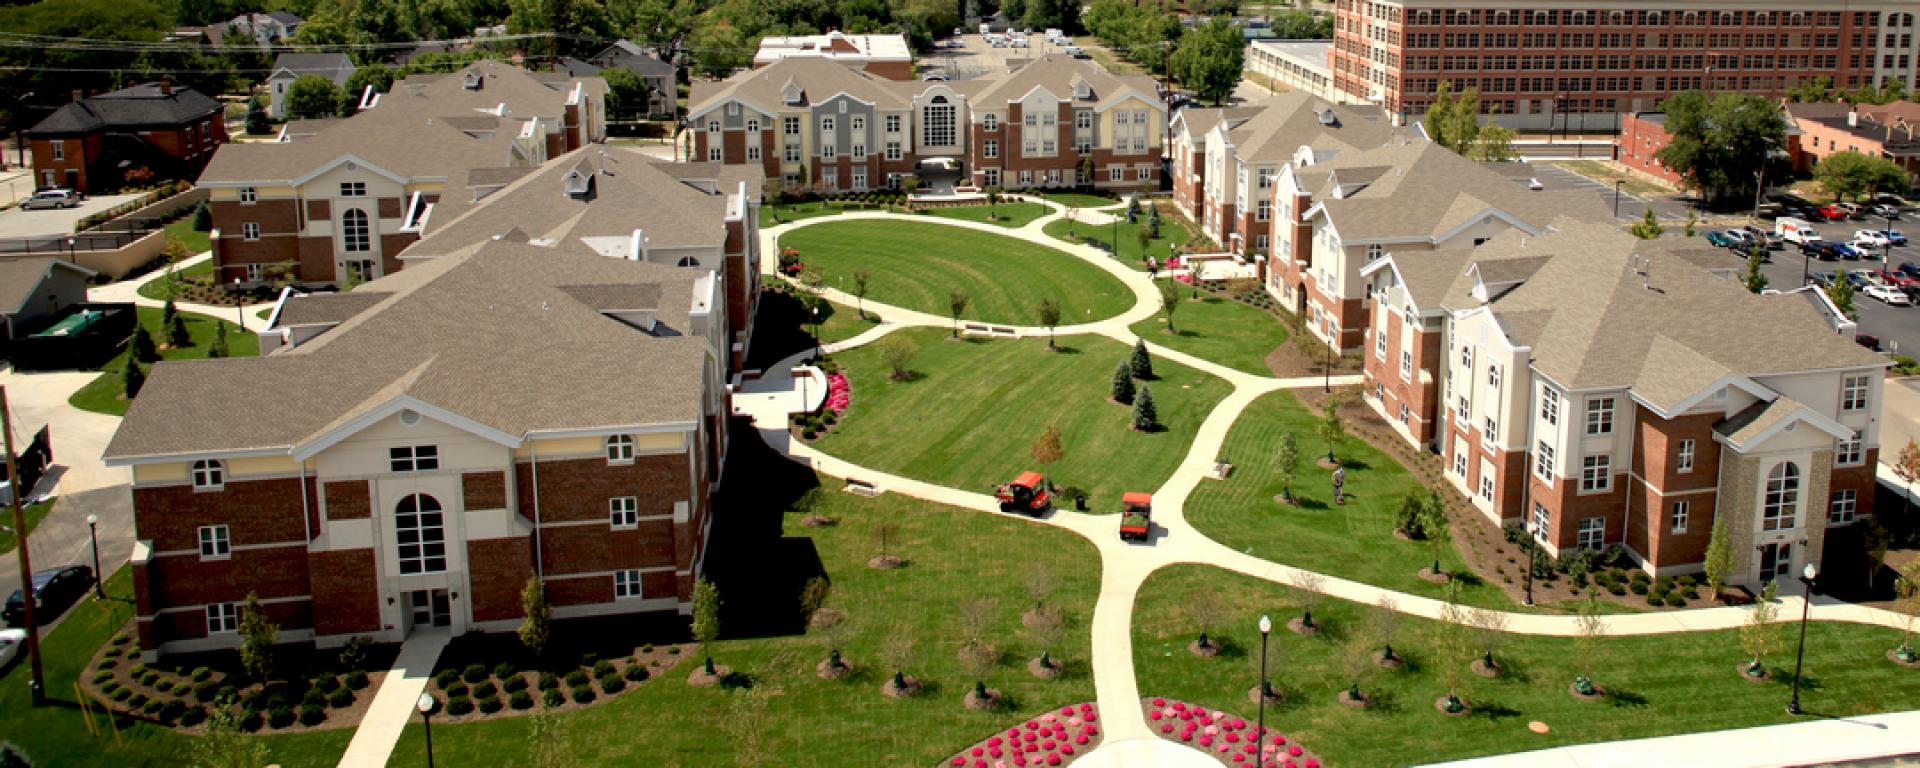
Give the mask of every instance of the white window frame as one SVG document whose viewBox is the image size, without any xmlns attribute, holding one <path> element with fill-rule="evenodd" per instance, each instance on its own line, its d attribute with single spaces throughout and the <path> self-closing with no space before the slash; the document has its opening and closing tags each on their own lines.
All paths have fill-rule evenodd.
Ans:
<svg viewBox="0 0 1920 768">
<path fill-rule="evenodd" d="M 1797 527 L 1797 514 L 1801 490 L 1802 476 L 1795 462 L 1783 461 L 1770 468 L 1763 487 L 1762 508 L 1762 531 L 1790 530 Z"/>
<path fill-rule="evenodd" d="M 1583 457 L 1581 493 L 1604 493 L 1610 491 L 1612 474 L 1610 454 L 1596 454 Z"/>
<path fill-rule="evenodd" d="M 1542 542 L 1551 542 L 1551 513 L 1541 504 L 1535 501 L 1532 512 L 1533 528 L 1532 532 L 1536 539 Z"/>
<path fill-rule="evenodd" d="M 1834 491 L 1830 499 L 1828 525 L 1847 525 L 1857 521 L 1857 503 L 1858 492 L 1854 489 L 1841 489 Z"/>
<path fill-rule="evenodd" d="M 1587 400 L 1586 434 L 1590 436 L 1608 435 L 1613 433 L 1613 425 L 1615 409 L 1615 399 L 1611 397 L 1598 397 Z"/>
<path fill-rule="evenodd" d="M 261 236 L 260 225 L 256 222 L 244 222 L 242 225 L 242 236 L 244 241 L 258 241 Z"/>
<path fill-rule="evenodd" d="M 256 204 L 258 199 L 257 189 L 251 186 L 239 188 L 239 199 L 242 204 L 247 205 Z"/>
<path fill-rule="evenodd" d="M 710 147 L 708 151 L 708 161 L 713 162 L 721 162 L 723 159 L 723 153 L 721 147 Z"/>
<path fill-rule="evenodd" d="M 1692 439 L 1683 439 L 1679 441 L 1676 462 L 1676 472 L 1682 474 L 1691 473 L 1695 466 L 1696 441 Z"/>
<path fill-rule="evenodd" d="M 890 141 L 886 143 L 885 155 L 885 159 L 891 161 L 896 161 L 902 158 L 901 142 L 896 141 Z"/>
<path fill-rule="evenodd" d="M 615 571 L 613 575 L 614 585 L 614 596 L 616 600 L 638 599 L 642 597 L 641 576 L 639 569 L 623 569 Z"/>
<path fill-rule="evenodd" d="M 1848 412 L 1866 411 L 1871 382 L 1871 377 L 1866 375 L 1848 375 L 1843 378 L 1841 394 L 1841 406 L 1843 411 Z"/>
<path fill-rule="evenodd" d="M 400 575 L 422 575 L 448 572 L 449 562 L 446 523 L 448 512 L 438 499 L 427 493 L 409 493 L 396 504 L 394 521 L 395 553 Z M 409 501 L 415 503 L 415 512 L 404 515 L 398 509 Z M 425 520 L 427 515 L 438 515 L 438 524 L 429 525 Z M 411 526 L 402 526 L 402 516 L 411 516 L 415 520 Z M 416 553 L 409 557 L 403 550 L 408 547 L 414 547 Z M 431 501 L 436 508 L 428 510 L 422 501 Z M 406 542 L 408 532 L 415 534 L 412 542 Z M 429 549 L 438 544 L 438 554 L 432 554 Z M 429 538 L 430 531 L 435 535 Z"/>
<path fill-rule="evenodd" d="M 617 530 L 633 529 L 637 527 L 637 496 L 632 496 L 610 497 L 608 505 L 610 528 Z"/>
<path fill-rule="evenodd" d="M 367 189 L 365 181 L 344 181 L 339 183 L 339 196 L 343 198 L 354 198 L 367 196 Z"/>
<path fill-rule="evenodd" d="M 983 141 L 983 156 L 986 158 L 999 158 L 999 144 L 997 140 L 988 139 Z"/>
<path fill-rule="evenodd" d="M 198 526 L 197 537 L 200 559 L 204 561 L 229 559 L 231 555 L 231 535 L 229 526 L 225 524 Z"/>
<path fill-rule="evenodd" d="M 220 490 L 224 489 L 225 467 L 222 461 L 214 459 L 205 459 L 194 462 L 191 469 L 191 475 L 192 485 L 195 490 Z"/>
<path fill-rule="evenodd" d="M 1484 418 L 1484 423 L 1482 433 L 1483 441 L 1490 443 L 1498 442 L 1498 422 L 1493 416 L 1489 415 Z"/>
<path fill-rule="evenodd" d="M 1670 522 L 1669 529 L 1671 534 L 1685 534 L 1689 530 L 1691 500 L 1679 500 L 1672 503 L 1670 513 Z"/>
<path fill-rule="evenodd" d="M 762 151 L 760 146 L 756 144 L 748 144 L 746 147 L 746 159 L 750 161 L 758 161 L 762 159 Z"/>
<path fill-rule="evenodd" d="M 983 130 L 988 131 L 998 131 L 998 119 L 996 114 L 992 113 L 985 113 L 982 118 L 983 126 Z"/>
<path fill-rule="evenodd" d="M 1541 388 L 1541 403 L 1540 418 L 1549 425 L 1557 425 L 1559 405 L 1559 393 L 1542 383 Z"/>
<path fill-rule="evenodd" d="M 51 140 L 52 154 L 52 159 L 56 161 L 65 161 L 64 144 L 64 140 Z"/>
<path fill-rule="evenodd" d="M 1864 464 L 1864 439 L 1861 433 L 1856 431 L 1850 439 L 1836 441 L 1835 455 L 1834 462 L 1836 466 L 1859 466 Z"/>
<path fill-rule="evenodd" d="M 1550 485 L 1554 482 L 1554 473 L 1556 468 L 1554 450 L 1553 446 L 1543 440 L 1538 442 L 1535 453 L 1534 470 L 1535 475 Z"/>
<path fill-rule="evenodd" d="M 233 634 L 238 633 L 239 613 L 238 607 L 233 603 L 222 603 L 208 604 L 204 606 L 204 613 L 208 635 Z"/>
<path fill-rule="evenodd" d="M 1592 551 L 1599 551 L 1605 549 L 1606 531 L 1605 517 L 1589 517 L 1581 519 L 1576 535 L 1576 547 Z"/>
<path fill-rule="evenodd" d="M 607 437 L 603 443 L 608 464 L 614 465 L 633 464 L 635 459 L 636 438 L 630 434 L 615 434 Z"/>
<path fill-rule="evenodd" d="M 437 471 L 440 467 L 437 445 L 408 445 L 389 447 L 389 470 L 395 473 L 411 473 Z"/>
</svg>

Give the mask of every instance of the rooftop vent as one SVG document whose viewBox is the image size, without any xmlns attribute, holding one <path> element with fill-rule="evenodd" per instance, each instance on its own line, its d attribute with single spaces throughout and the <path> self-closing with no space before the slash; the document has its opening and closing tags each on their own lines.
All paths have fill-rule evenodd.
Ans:
<svg viewBox="0 0 1920 768">
<path fill-rule="evenodd" d="M 1319 111 L 1318 118 L 1320 123 L 1327 126 L 1337 126 L 1339 123 L 1338 117 L 1331 108 L 1326 108 Z"/>
<path fill-rule="evenodd" d="M 478 91 L 483 87 L 484 75 L 476 70 L 469 70 L 463 74 L 463 87 L 467 90 Z"/>
<path fill-rule="evenodd" d="M 574 199 L 587 199 L 591 197 L 595 189 L 594 175 L 576 169 L 568 172 L 565 178 L 565 188 L 567 196 Z"/>
<path fill-rule="evenodd" d="M 1642 278 L 1643 284 L 1643 288 L 1647 290 L 1653 290 L 1650 284 L 1651 274 L 1651 258 L 1635 255 L 1632 257 L 1633 268 L 1635 273 Z"/>
</svg>

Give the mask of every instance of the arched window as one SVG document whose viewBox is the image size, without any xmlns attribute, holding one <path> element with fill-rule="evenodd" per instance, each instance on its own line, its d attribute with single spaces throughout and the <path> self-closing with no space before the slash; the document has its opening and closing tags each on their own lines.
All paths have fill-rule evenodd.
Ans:
<svg viewBox="0 0 1920 768">
<path fill-rule="evenodd" d="M 682 257 L 677 263 L 676 266 L 683 267 L 700 267 L 700 262 L 695 257 Z"/>
<path fill-rule="evenodd" d="M 929 146 L 952 146 L 956 139 L 955 119 L 956 115 L 955 109 L 944 96 L 936 95 L 929 100 L 929 104 L 923 108 L 923 125 L 925 126 L 922 141 Z"/>
<path fill-rule="evenodd" d="M 395 527 L 400 573 L 404 575 L 444 572 L 447 568 L 442 505 L 431 495 L 416 493 L 402 498 L 396 508 Z"/>
<path fill-rule="evenodd" d="M 197 460 L 192 466 L 191 476 L 194 489 L 219 489 L 224 487 L 224 464 L 218 460 Z"/>
<path fill-rule="evenodd" d="M 342 236 L 345 252 L 370 252 L 370 232 L 367 214 L 363 210 L 356 208 L 349 208 L 342 215 L 341 224 Z"/>
<path fill-rule="evenodd" d="M 1801 478 L 1800 471 L 1794 462 L 1783 462 L 1774 466 L 1767 479 L 1763 511 L 1763 530 L 1769 531 L 1795 528 Z"/>
<path fill-rule="evenodd" d="M 635 440 L 631 434 L 616 434 L 608 437 L 605 442 L 607 460 L 611 463 L 629 463 L 634 460 Z"/>
</svg>

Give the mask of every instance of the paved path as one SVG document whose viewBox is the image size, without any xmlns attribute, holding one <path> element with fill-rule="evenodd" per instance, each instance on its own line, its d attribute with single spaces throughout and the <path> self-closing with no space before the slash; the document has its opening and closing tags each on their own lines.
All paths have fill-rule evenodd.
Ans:
<svg viewBox="0 0 1920 768">
<path fill-rule="evenodd" d="M 100 302 L 127 302 L 146 307 L 162 307 L 166 302 L 139 295 L 138 290 L 145 283 L 166 278 L 168 270 L 161 269 L 132 279 L 90 289 L 89 300 Z M 265 329 L 266 321 L 258 315 L 260 310 L 272 307 L 270 302 L 237 307 L 212 305 L 188 302 L 176 302 L 176 307 L 180 310 L 209 316 L 228 321 L 241 323 L 246 330 L 257 331 Z M 204 252 L 174 264 L 173 270 L 183 270 L 210 259 L 211 252 Z"/>
<path fill-rule="evenodd" d="M 361 768 L 386 765 L 393 749 L 408 722 L 418 716 L 416 702 L 425 689 L 437 659 L 452 637 L 445 628 L 417 629 L 407 638 L 338 764 L 342 768 Z"/>
<path fill-rule="evenodd" d="M 85 519 L 89 514 L 97 516 L 102 570 L 108 576 L 130 557 L 133 541 L 133 517 L 127 469 L 106 467 L 100 457 L 120 421 L 118 417 L 78 410 L 67 403 L 69 396 L 101 374 L 94 371 L 20 374 L 9 369 L 0 372 L 0 384 L 6 387 L 14 421 L 16 448 L 22 448 L 42 426 L 50 426 L 55 468 L 37 490 L 45 491 L 51 482 L 59 501 L 27 539 L 35 570 L 58 566 L 84 564 L 91 566 L 91 541 Z M 18 551 L 0 554 L 0 597 L 20 587 Z"/>
<path fill-rule="evenodd" d="M 1657 738 L 1577 745 L 1450 762 L 1433 768 L 1636 768 L 1655 764 L 1669 768 L 1770 768 L 1774 766 L 1821 764 L 1920 753 L 1920 711 L 1853 717 L 1825 717 L 1781 725 L 1698 733 Z"/>
<path fill-rule="evenodd" d="M 1444 602 L 1304 570 L 1244 554 L 1208 538 L 1184 519 L 1184 502 L 1207 476 L 1227 435 L 1243 410 L 1264 393 L 1322 385 L 1319 377 L 1279 379 L 1246 373 L 1149 342 L 1152 354 L 1210 372 L 1232 384 L 1233 390 L 1205 419 L 1177 470 L 1154 495 L 1154 531 L 1146 543 L 1124 543 L 1116 537 L 1113 518 L 1058 509 L 1043 518 L 1009 517 L 1071 530 L 1092 542 L 1101 555 L 1101 587 L 1091 623 L 1092 659 L 1097 696 L 1107 730 L 1107 743 L 1086 758 L 1089 766 L 1184 765 L 1177 751 L 1164 756 L 1141 711 L 1131 643 L 1133 607 L 1140 586 L 1157 570 L 1171 565 L 1199 563 L 1298 588 L 1304 576 L 1326 595 L 1367 605 L 1390 600 L 1395 611 L 1441 621 Z M 1126 268 L 1096 249 L 1060 242 L 1040 231 L 1047 221 L 1059 218 L 1063 208 L 1051 203 L 1054 214 L 1012 229 L 970 222 L 879 213 L 853 213 L 810 219 L 763 230 L 763 249 L 776 253 L 775 240 L 786 231 L 830 221 L 891 218 L 963 227 L 1030 240 L 1064 252 L 1105 269 L 1132 287 L 1139 300 L 1135 307 L 1115 318 L 1058 329 L 1059 334 L 1093 333 L 1129 343 L 1135 338 L 1128 326 L 1157 312 L 1159 292 L 1147 275 Z M 999 515 L 993 497 L 881 472 L 834 457 L 789 439 L 785 414 L 772 404 L 797 401 L 797 397 L 782 401 L 762 397 L 751 413 L 768 445 L 826 475 L 862 480 L 883 491 Z M 1734 628 L 1747 620 L 1744 608 L 1724 607 L 1603 617 L 1609 635 L 1638 635 Z M 948 319 L 868 301 L 866 305 L 888 320 L 881 326 L 826 348 L 837 352 L 870 343 L 903 326 L 948 326 Z M 1901 627 L 1902 616 L 1879 609 L 1816 598 L 1812 619 Z M 1576 616 L 1504 612 L 1509 632 L 1569 637 L 1578 633 Z M 1801 607 L 1800 597 L 1783 598 L 1782 611 L 1790 615 Z M 1044 334 L 1044 328 L 1014 327 L 1017 337 Z M 826 288 L 828 298 L 852 304 L 853 299 Z M 1344 376 L 1333 382 L 1341 387 L 1356 383 L 1358 377 Z M 784 373 L 803 353 L 773 368 Z M 766 387 L 780 387 L 778 379 L 765 382 Z"/>
</svg>

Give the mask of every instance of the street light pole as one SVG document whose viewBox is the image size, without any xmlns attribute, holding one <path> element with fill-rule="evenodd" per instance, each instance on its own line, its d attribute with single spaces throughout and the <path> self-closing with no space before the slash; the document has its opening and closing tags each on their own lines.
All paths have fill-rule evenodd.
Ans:
<svg viewBox="0 0 1920 768">
<path fill-rule="evenodd" d="M 1810 562 L 1804 566 L 1801 579 L 1805 587 L 1803 602 L 1803 613 L 1796 656 L 1796 662 L 1793 680 L 1792 697 L 1786 711 L 1790 714 L 1798 715 L 1802 713 L 1799 697 L 1806 632 L 1809 619 L 1810 605 L 1818 568 Z"/>
<path fill-rule="evenodd" d="M 1522 521 L 1523 525 L 1523 531 L 1527 539 L 1527 553 L 1529 557 L 1525 582 L 1525 596 L 1523 604 L 1530 607 L 1534 605 L 1533 590 L 1533 575 L 1537 545 L 1532 529 L 1531 516 L 1528 511 L 1523 509 Z M 1528 467 L 1524 470 L 1530 472 L 1532 468 Z M 1530 476 L 1527 482 L 1531 481 Z"/>
<path fill-rule="evenodd" d="M 86 518 L 92 547 L 93 570 L 95 585 L 96 599 L 104 599 L 97 534 L 97 528 L 98 516 L 90 513 Z"/>
<path fill-rule="evenodd" d="M 1889 271 L 1890 267 L 1890 258 L 1891 240 L 1893 228 L 1892 225 L 1893 220 L 1892 216 L 1885 216 L 1885 227 L 1882 233 L 1883 260 L 1882 269 L 1883 273 Z"/>
<path fill-rule="evenodd" d="M 1271 621 L 1267 615 L 1261 615 L 1258 626 L 1261 634 L 1262 644 L 1259 691 L 1259 703 L 1255 741 L 1257 747 L 1256 758 L 1256 768 L 1265 768 L 1266 740 L 1264 729 L 1264 707 L 1271 690 L 1267 674 L 1267 652 L 1269 635 L 1271 630 Z"/>
<path fill-rule="evenodd" d="M 16 536 L 23 602 L 22 617 L 30 663 L 29 685 L 33 706 L 45 705 L 44 678 L 38 626 L 35 619 L 36 598 L 34 594 L 28 537 L 24 518 L 23 499 L 25 492 L 21 489 L 19 472 L 13 444 L 12 426 L 5 386 L 0 386 L 0 445 L 6 452 L 4 457 L 11 496 L 12 520 Z"/>
<path fill-rule="evenodd" d="M 1619 211 L 1622 189 L 1625 180 L 1617 180 L 1614 184 L 1613 217 L 1619 218 Z"/>
<path fill-rule="evenodd" d="M 427 768 L 433 768 L 434 763 L 431 736 L 431 721 L 430 717 L 437 704 L 437 700 L 430 693 L 422 693 L 416 701 L 416 708 L 421 714 L 425 731 L 425 740 L 427 763 Z"/>
</svg>

